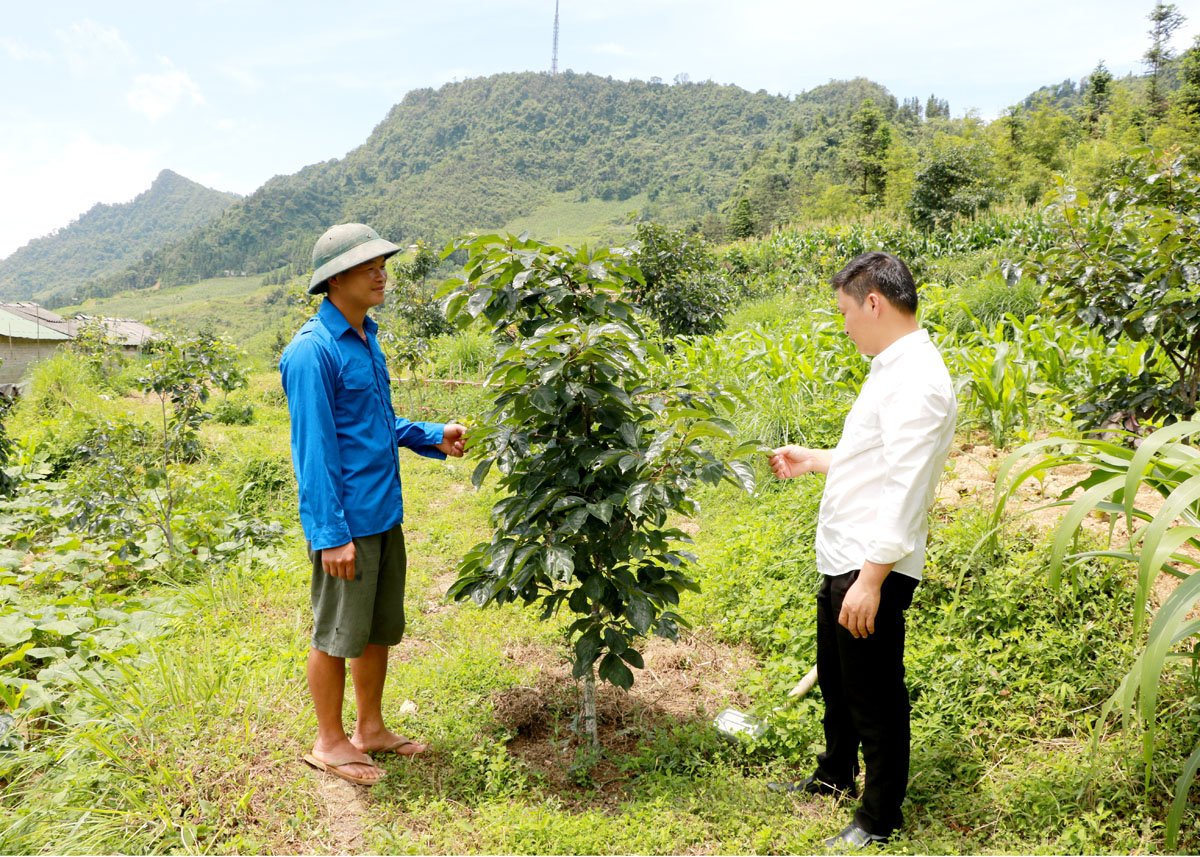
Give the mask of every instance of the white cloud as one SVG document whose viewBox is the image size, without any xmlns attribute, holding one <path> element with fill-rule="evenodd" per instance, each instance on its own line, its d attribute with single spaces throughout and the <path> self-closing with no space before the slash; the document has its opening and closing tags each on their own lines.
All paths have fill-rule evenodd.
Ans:
<svg viewBox="0 0 1200 857">
<path fill-rule="evenodd" d="M 0 258 L 4 258 L 29 241 L 63 227 L 99 202 L 115 203 L 128 201 L 148 188 L 160 169 L 161 152 L 99 141 L 84 133 L 72 137 L 60 133 L 60 129 L 43 128 L 0 140 L 0 176 L 4 177 L 4 198 L 9 204 L 0 207 Z"/>
<path fill-rule="evenodd" d="M 172 111 L 186 98 L 194 105 L 204 104 L 204 98 L 199 88 L 186 72 L 175 67 L 168 59 L 160 57 L 159 61 L 164 70 L 158 74 L 142 74 L 135 77 L 133 88 L 126 95 L 127 102 L 131 109 L 144 115 L 152 122 L 156 122 Z"/>
<path fill-rule="evenodd" d="M 48 52 L 38 48 L 34 48 L 22 42 L 4 37 L 0 42 L 0 46 L 10 59 L 18 62 L 33 61 L 46 61 L 52 58 Z"/>
<path fill-rule="evenodd" d="M 243 89 L 249 92 L 259 91 L 263 85 L 262 78 L 244 65 L 229 63 L 218 65 L 216 70 L 236 83 Z"/>
<path fill-rule="evenodd" d="M 56 30 L 55 35 L 70 70 L 76 75 L 87 75 L 118 65 L 126 65 L 134 61 L 134 53 L 121 37 L 117 28 L 104 26 L 91 19 L 87 18 L 72 24 L 65 30 Z"/>
</svg>

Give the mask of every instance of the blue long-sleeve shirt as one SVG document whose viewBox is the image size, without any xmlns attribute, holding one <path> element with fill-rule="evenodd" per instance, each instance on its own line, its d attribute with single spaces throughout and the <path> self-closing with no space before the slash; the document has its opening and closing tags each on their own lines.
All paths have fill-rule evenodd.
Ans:
<svg viewBox="0 0 1200 857">
<path fill-rule="evenodd" d="M 364 320 L 365 342 L 336 307 L 326 298 L 315 316 L 301 327 L 283 353 L 279 366 L 291 416 L 291 451 L 299 489 L 299 509 L 303 530 L 314 551 L 350 543 L 352 538 L 385 532 L 403 521 L 403 502 L 397 450 L 401 445 L 427 457 L 446 458 L 435 446 L 443 440 L 444 424 L 414 422 L 396 417 L 391 403 L 390 384 L 385 359 L 376 339 L 377 324 L 369 317 Z"/>
</svg>

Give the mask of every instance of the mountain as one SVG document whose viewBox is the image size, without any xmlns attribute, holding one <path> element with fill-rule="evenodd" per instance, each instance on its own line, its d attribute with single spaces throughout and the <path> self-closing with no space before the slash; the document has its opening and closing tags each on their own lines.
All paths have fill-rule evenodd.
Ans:
<svg viewBox="0 0 1200 857">
<path fill-rule="evenodd" d="M 193 281 L 231 269 L 253 272 L 307 270 L 313 242 L 330 224 L 343 221 L 366 221 L 392 241 L 408 243 L 421 237 L 438 243 L 469 230 L 499 229 L 523 217 L 540 216 L 545 222 L 579 221 L 593 211 L 608 221 L 635 209 L 668 223 L 697 219 L 727 202 L 755 149 L 781 133 L 800 117 L 798 100 L 713 83 L 620 81 L 567 71 L 561 74 L 503 74 L 409 92 L 361 145 L 343 158 L 309 166 L 291 176 L 277 176 L 207 225 L 121 273 L 92 284 L 80 296 L 101 296 L 125 289 Z M 604 224 L 584 223 L 574 231 L 596 237 Z"/>
<path fill-rule="evenodd" d="M 35 298 L 55 303 L 53 298 L 72 295 L 87 281 L 117 272 L 172 241 L 176 241 L 211 220 L 239 199 L 238 195 L 209 189 L 169 170 L 163 170 L 148 189 L 129 202 L 118 204 L 98 204 L 64 228 L 30 242 L 0 262 L 0 297 L 11 300 Z"/>
</svg>

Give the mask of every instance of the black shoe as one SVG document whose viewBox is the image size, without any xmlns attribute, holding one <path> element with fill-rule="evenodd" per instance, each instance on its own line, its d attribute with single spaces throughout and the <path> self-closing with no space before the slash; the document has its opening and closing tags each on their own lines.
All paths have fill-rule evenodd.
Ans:
<svg viewBox="0 0 1200 857">
<path fill-rule="evenodd" d="M 856 823 L 852 822 L 836 836 L 825 841 L 824 846 L 827 850 L 839 853 L 862 850 L 885 844 L 889 841 L 889 837 L 872 834 L 860 827 Z"/>
<path fill-rule="evenodd" d="M 799 793 L 812 795 L 847 796 L 853 798 L 857 797 L 856 785 L 852 784 L 845 788 L 838 787 L 818 779 L 814 776 L 809 776 L 799 781 L 793 782 L 769 782 L 767 785 L 770 790 L 792 794 Z"/>
</svg>

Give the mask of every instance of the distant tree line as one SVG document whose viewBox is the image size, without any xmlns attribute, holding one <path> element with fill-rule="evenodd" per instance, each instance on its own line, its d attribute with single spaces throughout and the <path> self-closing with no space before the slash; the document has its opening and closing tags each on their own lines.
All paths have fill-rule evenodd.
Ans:
<svg viewBox="0 0 1200 857">
<path fill-rule="evenodd" d="M 931 227 L 974 214 L 998 203 L 1034 204 L 1052 189 L 1054 173 L 1067 173 L 1079 187 L 1092 191 L 1101 186 L 1130 150 L 1148 144 L 1163 149 L 1178 145 L 1189 167 L 1200 167 L 1200 36 L 1177 58 L 1168 47 L 1169 39 L 1185 20 L 1172 4 L 1157 3 L 1150 14 L 1150 46 L 1144 56 L 1146 75 L 1115 79 L 1103 61 L 1081 82 L 1068 81 L 1042 88 L 988 124 L 971 114 L 952 120 L 948 104 L 932 94 L 923 105 L 915 97 L 898 104 L 891 95 L 874 93 L 800 119 L 774 140 L 756 149 L 742 177 L 738 196 L 724 206 L 725 219 L 711 217 L 697 227 L 716 238 L 724 231 L 733 239 L 763 233 L 782 223 L 837 217 L 857 217 L 876 211 L 908 217 L 916 226 Z"/>
</svg>

